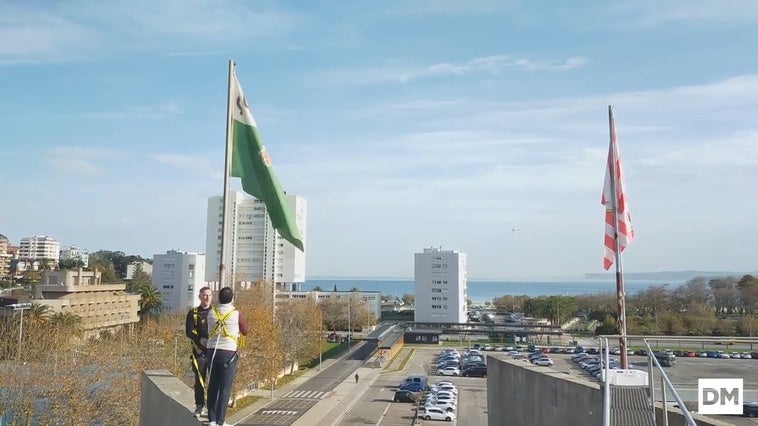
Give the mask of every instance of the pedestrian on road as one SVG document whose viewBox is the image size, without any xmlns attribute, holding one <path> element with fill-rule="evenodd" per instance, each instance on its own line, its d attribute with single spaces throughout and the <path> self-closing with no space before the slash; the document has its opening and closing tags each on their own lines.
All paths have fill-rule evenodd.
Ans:
<svg viewBox="0 0 758 426">
<path fill-rule="evenodd" d="M 199 305 L 190 310 L 187 314 L 185 325 L 185 333 L 192 343 L 191 354 L 190 358 L 194 377 L 194 395 L 195 407 L 194 416 L 198 418 L 203 415 L 205 404 L 205 395 L 207 371 L 208 366 L 206 355 L 206 346 L 208 338 L 208 332 L 207 317 L 211 307 L 212 295 L 212 291 L 208 286 L 200 288 L 198 297 L 200 301 Z"/>
<path fill-rule="evenodd" d="M 359 380 L 359 376 L 356 372 L 355 376 L 355 380 L 356 384 L 357 384 Z"/>
<path fill-rule="evenodd" d="M 248 334 L 249 329 L 240 312 L 232 305 L 233 295 L 232 288 L 224 287 L 218 293 L 219 304 L 212 307 L 208 319 L 209 336 L 206 356 L 209 360 L 210 369 L 208 375 L 208 418 L 211 426 L 226 426 L 225 419 L 227 409 L 229 404 L 232 385 L 236 374 L 238 354 L 238 350 L 244 345 L 244 336 Z"/>
</svg>

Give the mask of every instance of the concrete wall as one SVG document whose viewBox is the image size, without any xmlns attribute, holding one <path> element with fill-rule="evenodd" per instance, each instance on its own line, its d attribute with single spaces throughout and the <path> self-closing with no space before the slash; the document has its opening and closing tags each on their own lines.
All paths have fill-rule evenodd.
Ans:
<svg viewBox="0 0 758 426">
<path fill-rule="evenodd" d="M 543 425 L 589 425 L 602 425 L 603 412 L 603 392 L 599 383 L 589 382 L 586 378 L 571 375 L 521 361 L 488 357 L 487 362 L 487 389 L 488 421 L 490 425 L 526 426 Z M 694 419 L 699 426 L 721 426 L 727 423 L 696 414 L 692 414 Z M 680 411 L 668 411 L 669 426 L 686 426 L 685 420 Z M 663 424 L 663 412 L 659 403 L 656 408 L 657 424 Z"/>
<path fill-rule="evenodd" d="M 488 424 L 493 425 L 525 426 L 544 425 L 602 425 L 602 412 L 603 396 L 599 385 L 567 374 L 543 367 L 536 366 L 522 361 L 497 359 L 488 356 L 487 365 L 487 382 Z"/>
<path fill-rule="evenodd" d="M 140 426 L 177 426 L 198 424 L 198 420 L 193 417 L 194 403 L 193 390 L 167 370 L 151 370 L 143 372 L 141 380 Z"/>
</svg>

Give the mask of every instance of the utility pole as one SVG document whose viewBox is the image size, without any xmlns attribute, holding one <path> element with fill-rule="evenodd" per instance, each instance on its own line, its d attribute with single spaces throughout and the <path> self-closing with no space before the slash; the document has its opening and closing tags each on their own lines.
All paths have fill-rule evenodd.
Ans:
<svg viewBox="0 0 758 426">
<path fill-rule="evenodd" d="M 350 297 L 348 300 L 348 350 L 350 349 L 351 343 L 352 332 L 351 321 L 351 303 L 352 299 Z"/>
<path fill-rule="evenodd" d="M 21 358 L 22 347 L 23 335 L 23 322 L 24 310 L 32 308 L 32 303 L 18 303 L 14 304 L 6 305 L 11 308 L 15 311 L 20 311 L 19 335 L 17 349 L 17 362 L 20 362 Z"/>
</svg>

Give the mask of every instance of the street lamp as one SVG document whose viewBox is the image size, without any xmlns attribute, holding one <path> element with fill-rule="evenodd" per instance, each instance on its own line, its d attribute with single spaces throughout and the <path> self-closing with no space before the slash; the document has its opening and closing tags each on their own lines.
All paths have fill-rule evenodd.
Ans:
<svg viewBox="0 0 758 426">
<path fill-rule="evenodd" d="M 17 350 L 17 362 L 20 362 L 21 352 L 22 347 L 23 325 L 23 310 L 32 308 L 32 303 L 16 303 L 7 305 L 5 306 L 11 308 L 15 311 L 20 311 L 20 315 L 19 334 Z"/>
</svg>

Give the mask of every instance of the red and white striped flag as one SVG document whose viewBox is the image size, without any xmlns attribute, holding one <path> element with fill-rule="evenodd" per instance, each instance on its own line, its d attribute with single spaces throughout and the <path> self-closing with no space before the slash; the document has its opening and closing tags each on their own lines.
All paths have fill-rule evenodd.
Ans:
<svg viewBox="0 0 758 426">
<path fill-rule="evenodd" d="M 603 264 L 605 270 L 610 269 L 614 262 L 616 253 L 616 246 L 615 235 L 618 235 L 618 253 L 621 254 L 634 237 L 629 208 L 626 198 L 621 162 L 617 142 L 615 124 L 612 107 L 609 107 L 610 140 L 605 181 L 601 202 L 605 207 L 605 233 L 604 242 L 605 250 Z M 618 224 L 617 232 L 614 231 L 614 210 L 616 215 Z M 616 203 L 613 202 L 614 192 L 616 196 Z M 615 169 L 615 177 L 611 175 Z"/>
</svg>

